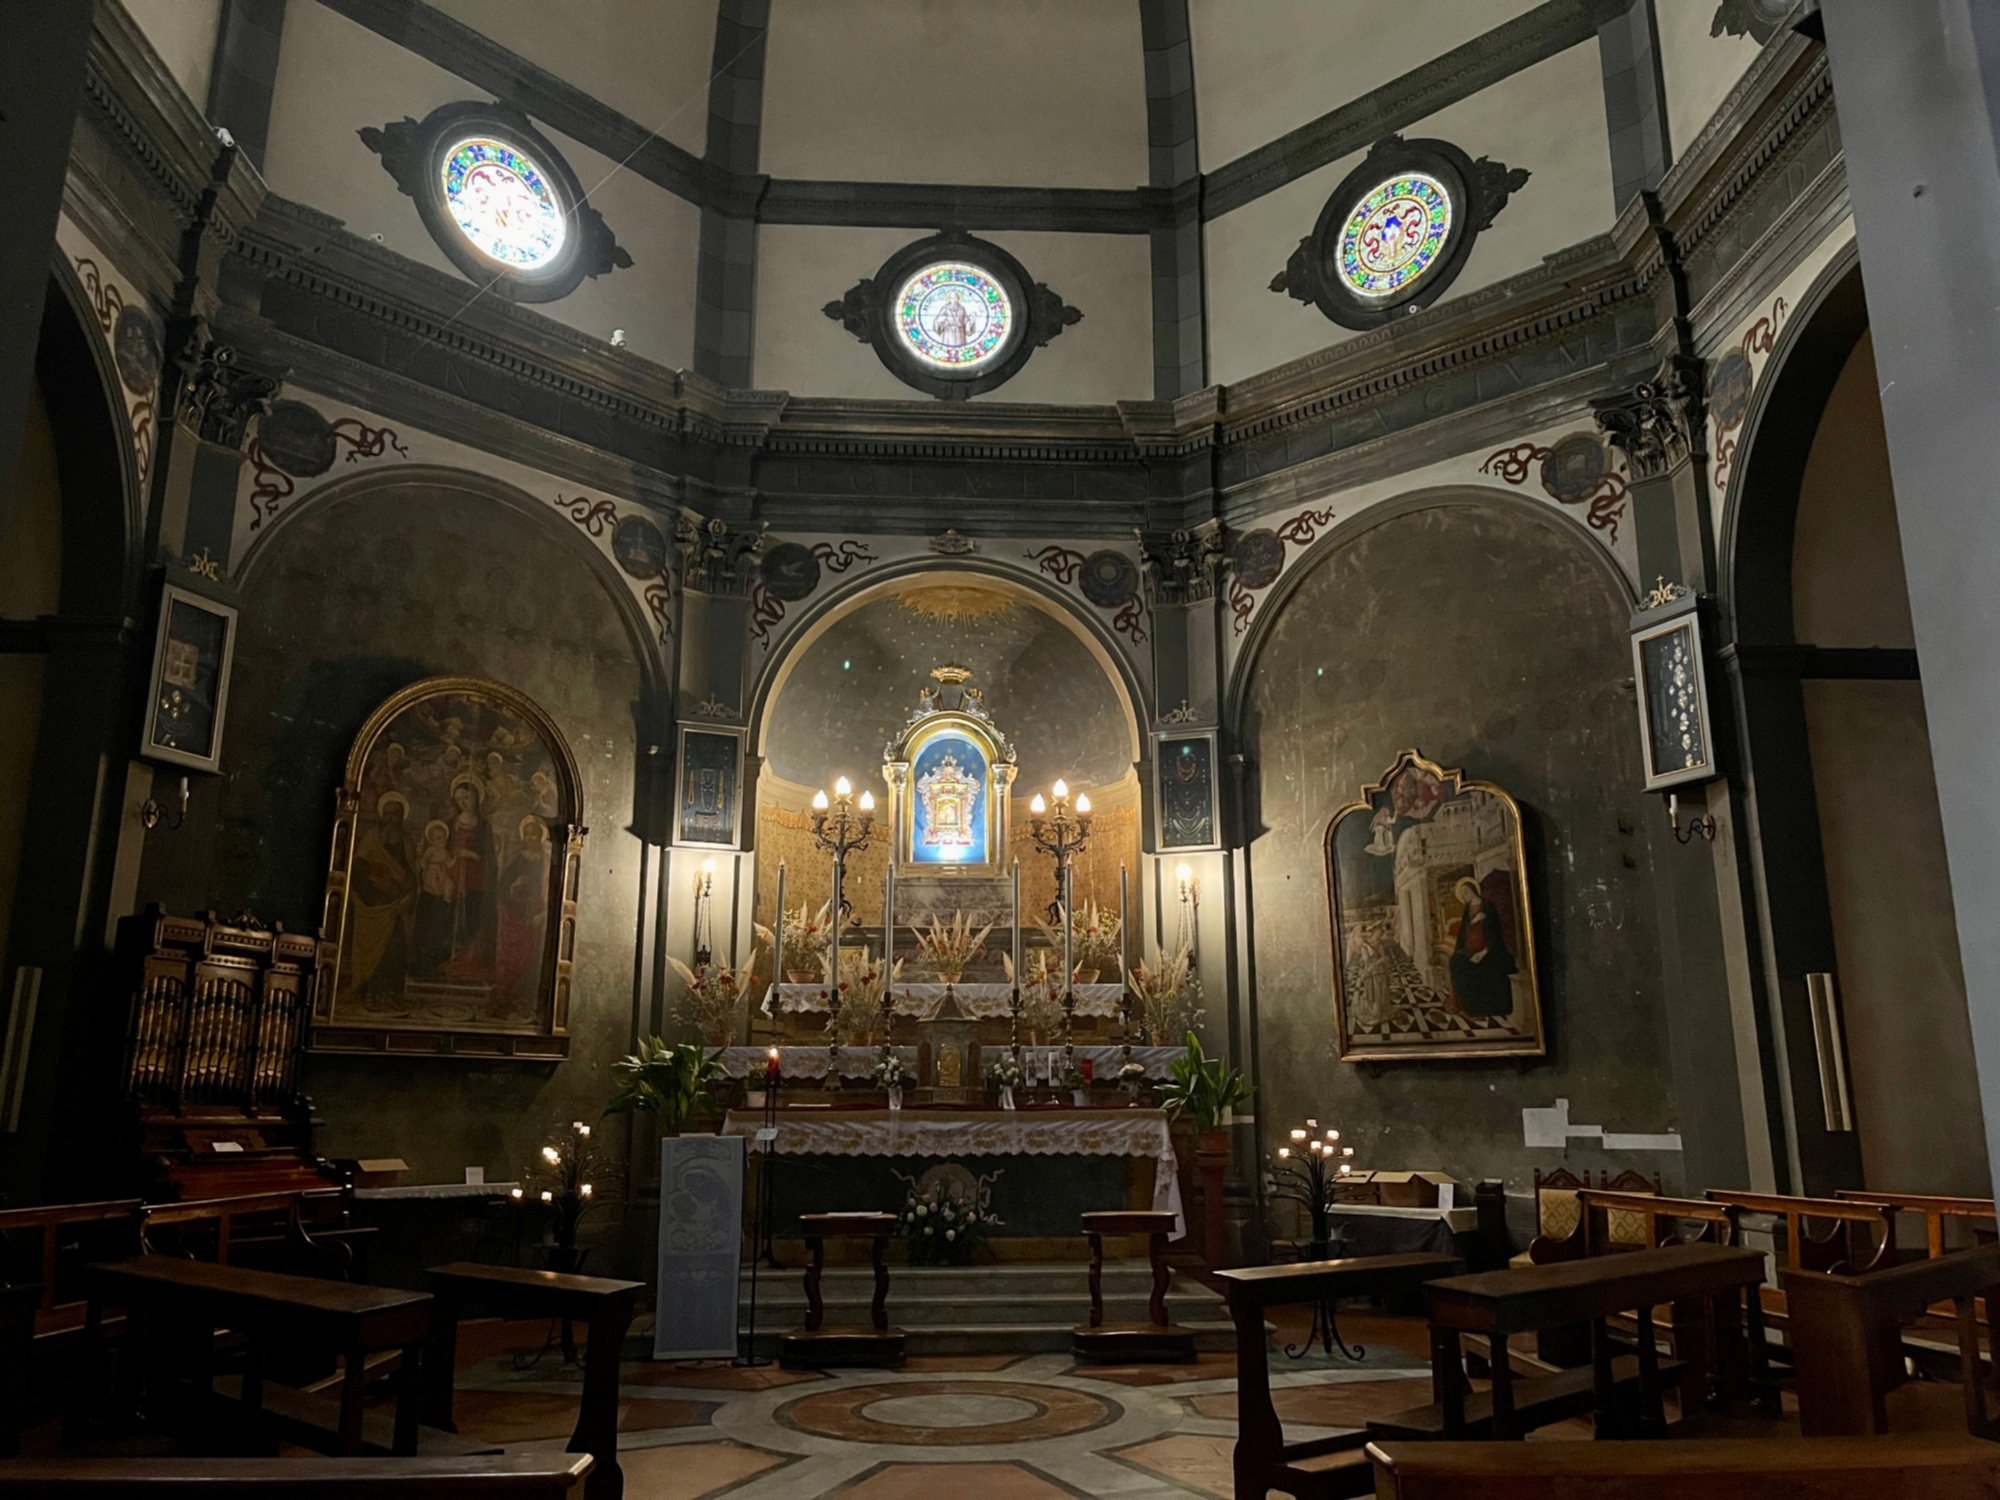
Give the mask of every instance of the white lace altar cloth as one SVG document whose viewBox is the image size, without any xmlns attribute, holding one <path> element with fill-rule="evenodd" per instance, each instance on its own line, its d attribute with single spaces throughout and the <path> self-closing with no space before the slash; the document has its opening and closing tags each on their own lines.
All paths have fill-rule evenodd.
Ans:
<svg viewBox="0 0 2000 1500">
<path fill-rule="evenodd" d="M 957 1006 L 963 1014 L 976 1019 L 1005 1019 L 1010 1015 L 1011 987 L 997 982 L 953 985 Z M 823 983 L 772 985 L 760 1007 L 767 1016 L 779 1010 L 789 1013 L 827 1013 L 830 1007 Z M 898 983 L 894 988 L 894 1013 L 926 1021 L 935 1017 L 941 1008 L 947 987 L 941 983 Z M 1076 985 L 1076 1016 L 1101 1019 L 1118 1017 L 1121 986 L 1115 983 Z"/>
<path fill-rule="evenodd" d="M 1150 1157 L 1155 1163 L 1152 1210 L 1175 1215 L 1172 1239 L 1184 1237 L 1185 1225 L 1175 1155 L 1164 1112 L 1146 1109 L 1048 1109 L 961 1111 L 907 1108 L 900 1111 L 778 1111 L 776 1149 L 780 1154 L 806 1156 L 878 1156 L 945 1158 L 969 1156 L 1073 1156 Z M 721 1132 L 754 1138 L 765 1122 L 761 1111 L 729 1111 Z"/>
<path fill-rule="evenodd" d="M 788 1079 L 824 1079 L 828 1073 L 828 1049 L 824 1044 L 779 1046 L 781 1077 Z M 1125 1060 L 1122 1045 L 1078 1045 L 1074 1051 L 1079 1065 L 1088 1060 L 1097 1084 L 1115 1084 Z M 769 1049 L 757 1046 L 732 1046 L 722 1049 L 722 1069 L 731 1078 L 755 1080 L 768 1066 Z M 1185 1053 L 1185 1046 L 1133 1046 L 1130 1058 L 1144 1067 L 1149 1079 L 1165 1079 L 1173 1062 Z M 880 1057 L 879 1044 L 842 1047 L 840 1066 L 842 1078 L 868 1078 Z M 1022 1051 L 1032 1082 L 1041 1083 L 1052 1075 L 1062 1048 L 1047 1045 L 1033 1046 L 1024 1043 Z M 895 1047 L 913 1086 L 918 1064 L 918 1048 L 909 1044 Z M 987 1062 L 1006 1048 L 982 1046 L 982 1056 Z"/>
</svg>

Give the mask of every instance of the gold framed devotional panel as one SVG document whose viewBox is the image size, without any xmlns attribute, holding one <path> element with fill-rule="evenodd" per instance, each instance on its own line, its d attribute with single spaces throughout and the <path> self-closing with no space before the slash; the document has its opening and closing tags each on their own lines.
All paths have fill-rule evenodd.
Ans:
<svg viewBox="0 0 2000 1500">
<path fill-rule="evenodd" d="M 1442 767 L 1410 748 L 1329 820 L 1324 840 L 1338 1055 L 1349 1062 L 1545 1055 L 1546 1047 L 1519 805 L 1503 788 Z"/>
<path fill-rule="evenodd" d="M 414 683 L 387 698 L 370 716 L 352 745 L 337 798 L 320 935 L 332 952 L 318 975 L 308 1045 L 314 1052 L 549 1061 L 566 1057 L 584 822 L 578 763 L 555 723 L 531 698 L 504 683 L 476 677 L 440 676 Z"/>
</svg>

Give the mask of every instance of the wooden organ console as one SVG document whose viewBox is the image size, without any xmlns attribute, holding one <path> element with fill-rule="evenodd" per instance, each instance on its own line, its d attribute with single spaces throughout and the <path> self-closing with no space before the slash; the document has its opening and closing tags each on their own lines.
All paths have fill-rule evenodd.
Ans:
<svg viewBox="0 0 2000 1500">
<path fill-rule="evenodd" d="M 177 917 L 154 905 L 119 922 L 116 959 L 119 988 L 129 996 L 121 1085 L 150 1197 L 213 1198 L 338 1184 L 341 1175 L 314 1153 L 315 1118 L 296 1084 L 321 946 L 316 938 L 265 927 L 253 918 Z"/>
</svg>

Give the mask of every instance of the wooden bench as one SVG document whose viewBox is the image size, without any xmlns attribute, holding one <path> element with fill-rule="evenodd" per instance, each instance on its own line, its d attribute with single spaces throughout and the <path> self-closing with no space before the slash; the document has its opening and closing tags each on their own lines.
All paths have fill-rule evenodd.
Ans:
<svg viewBox="0 0 2000 1500">
<path fill-rule="evenodd" d="M 1975 1437 L 2000 1438 L 2000 1425 L 1985 1416 L 1986 1370 L 1981 1360 L 1976 1299 L 1983 1299 L 1989 1313 L 2000 1290 L 2000 1243 L 1857 1275 L 1787 1269 L 1780 1274 L 1789 1304 L 1802 1433 L 1808 1437 L 1888 1432 L 1887 1392 L 1903 1380 L 1900 1327 L 1941 1301 L 1951 1301 L 1957 1312 L 1960 1371 L 1968 1431 Z"/>
<path fill-rule="evenodd" d="M 1988 1500 L 2000 1487 L 2000 1448 L 1961 1440 L 1905 1437 L 1667 1441 L 1641 1444 L 1557 1443 L 1381 1443 L 1367 1449 L 1376 1466 L 1378 1500 L 1687 1500 L 1692 1494 L 1704 1500 Z"/>
<path fill-rule="evenodd" d="M 1170 1323 L 1165 1300 L 1172 1276 L 1166 1260 L 1167 1241 L 1175 1226 L 1175 1215 L 1167 1212 L 1137 1211 L 1100 1211 L 1080 1215 L 1090 1249 L 1089 1289 L 1090 1307 L 1087 1324 L 1071 1329 L 1072 1355 L 1084 1361 L 1192 1361 L 1195 1356 L 1193 1333 Z M 1152 1278 L 1148 1323 L 1105 1326 L 1102 1287 L 1105 1236 L 1145 1235 Z"/>
<path fill-rule="evenodd" d="M 6 1279 L 39 1282 L 40 1293 L 34 1321 L 34 1337 L 45 1338 L 82 1329 L 87 1299 L 81 1295 L 65 1298 L 64 1291 L 82 1291 L 77 1268 L 89 1258 L 91 1248 L 104 1252 L 103 1258 L 123 1258 L 138 1249 L 136 1213 L 144 1206 L 138 1198 L 0 1210 L 0 1240 L 9 1241 L 10 1261 L 35 1267 L 34 1275 Z M 12 1241 L 32 1234 L 37 1240 L 32 1255 L 21 1255 Z M 65 1264 L 66 1255 L 73 1250 L 81 1257 L 75 1264 Z M 92 1238 L 99 1242 L 93 1248 L 84 1243 Z"/>
<path fill-rule="evenodd" d="M 381 1500 L 385 1497 L 418 1497 L 422 1500 L 567 1500 L 580 1494 L 592 1463 L 588 1456 L 538 1454 L 506 1457 L 436 1458 L 284 1458 L 160 1458 L 39 1460 L 9 1464 L 0 1478 L 0 1490 L 11 1500 L 112 1500 L 156 1490 L 167 1496 L 237 1497 L 241 1500 Z"/>
<path fill-rule="evenodd" d="M 326 1438 L 341 1455 L 361 1454 L 368 1355 L 384 1349 L 400 1352 L 399 1387 L 392 1448 L 401 1457 L 417 1453 L 418 1375 L 432 1299 L 429 1295 L 152 1255 L 90 1266 L 86 1375 L 96 1368 L 104 1305 L 119 1305 L 128 1311 L 127 1361 L 121 1389 L 129 1404 L 142 1360 L 168 1333 L 192 1364 L 192 1396 L 204 1420 L 213 1385 L 209 1364 L 212 1330 L 227 1327 L 249 1339 L 239 1401 L 245 1416 L 258 1420 L 264 1404 L 263 1368 L 272 1355 L 298 1345 L 316 1347 L 343 1359 L 344 1371 L 336 1424 Z M 160 1403 L 148 1402 L 149 1415 Z"/>
<path fill-rule="evenodd" d="M 886 1242 L 897 1232 L 894 1213 L 863 1213 L 800 1214 L 799 1223 L 811 1257 L 803 1280 L 809 1308 L 803 1327 L 783 1333 L 780 1340 L 780 1362 L 785 1368 L 810 1369 L 852 1365 L 896 1366 L 904 1362 L 905 1332 L 890 1327 L 885 1309 L 890 1282 L 886 1259 Z M 829 1238 L 857 1238 L 870 1240 L 874 1283 L 870 1327 L 824 1327 L 824 1302 L 821 1290 L 825 1259 L 825 1241 Z"/>
<path fill-rule="evenodd" d="M 586 1324 L 588 1332 L 579 1418 L 566 1451 L 590 1453 L 597 1462 L 586 1489 L 591 1500 L 620 1500 L 624 1479 L 616 1458 L 620 1362 L 640 1283 L 578 1275 L 459 1262 L 428 1271 L 434 1300 L 427 1354 L 423 1420 L 432 1427 L 454 1433 L 453 1405 L 457 1325 L 466 1309 L 477 1306 L 510 1318 L 559 1318 Z"/>
<path fill-rule="evenodd" d="M 30 1407 L 30 1385 L 35 1319 L 42 1288 L 33 1282 L 14 1286 L 0 1286 L 0 1459 L 11 1459 L 19 1452 L 19 1435 Z"/>
<path fill-rule="evenodd" d="M 1271 1397 L 1265 1313 L 1270 1307 L 1329 1304 L 1345 1297 L 1398 1295 L 1458 1270 L 1462 1263 L 1454 1257 L 1424 1253 L 1334 1260 L 1218 1271 L 1236 1328 L 1238 1431 L 1233 1460 L 1236 1500 L 1264 1500 L 1273 1488 L 1304 1500 L 1325 1500 L 1368 1493 L 1372 1475 L 1364 1462 L 1317 1470 L 1299 1467 L 1308 1460 L 1345 1453 L 1358 1455 L 1368 1436 L 1359 1432 L 1324 1439 L 1287 1443 Z"/>
<path fill-rule="evenodd" d="M 327 1188 L 284 1191 L 144 1205 L 138 1209 L 140 1247 L 144 1252 L 341 1279 L 351 1276 L 356 1243 L 375 1233 L 372 1229 L 355 1227 L 351 1223 L 352 1188 Z"/>
<path fill-rule="evenodd" d="M 1925 1224 L 1927 1256 L 1936 1258 L 1948 1252 L 1946 1227 L 1949 1222 L 1964 1221 L 1975 1243 L 1990 1242 L 1996 1233 L 1980 1229 L 1980 1224 L 1996 1222 L 1996 1207 L 1993 1199 L 1986 1199 L 1914 1194 L 1896 1194 L 1842 1189 L 1834 1195 L 1840 1200 L 1868 1205 L 1889 1207 L 1897 1211 L 1922 1215 Z"/>
<path fill-rule="evenodd" d="M 1894 1262 L 1895 1208 L 1886 1205 L 1712 1189 L 1705 1196 L 1714 1202 L 1735 1207 L 1741 1212 L 1768 1217 L 1783 1225 L 1784 1268 L 1837 1273 L 1864 1273 Z M 1761 1295 L 1769 1356 L 1790 1364 L 1789 1306 L 1782 1288 L 1767 1286 Z M 1822 1236 L 1810 1232 L 1814 1222 L 1828 1226 Z"/>
<path fill-rule="evenodd" d="M 1499 1439 L 1517 1438 L 1530 1428 L 1590 1412 L 1602 1437 L 1620 1433 L 1629 1425 L 1619 1411 L 1626 1393 L 1636 1389 L 1638 1428 L 1656 1433 L 1664 1430 L 1663 1388 L 1687 1373 L 1679 1361 L 1660 1361 L 1652 1314 L 1657 1306 L 1699 1300 L 1717 1305 L 1711 1324 L 1721 1323 L 1720 1308 L 1741 1301 L 1752 1338 L 1752 1372 L 1757 1384 L 1764 1384 L 1758 1300 L 1753 1292 L 1762 1282 L 1764 1258 L 1762 1251 L 1707 1244 L 1688 1244 L 1433 1281 L 1428 1287 L 1435 1401 L 1429 1406 L 1369 1423 L 1376 1439 L 1462 1438 L 1487 1432 Z M 1591 1325 L 1592 1365 L 1518 1380 L 1507 1351 L 1511 1336 L 1579 1323 Z M 1471 1395 L 1464 1371 L 1461 1335 L 1485 1335 L 1492 1369 L 1491 1391 L 1483 1396 Z M 1637 1345 L 1633 1355 L 1617 1357 L 1607 1322 L 1618 1314 L 1636 1311 Z"/>
</svg>

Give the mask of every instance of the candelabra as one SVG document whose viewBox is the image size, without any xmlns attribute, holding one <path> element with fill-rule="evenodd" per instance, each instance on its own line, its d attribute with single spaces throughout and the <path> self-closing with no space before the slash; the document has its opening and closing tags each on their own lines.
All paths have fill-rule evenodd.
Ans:
<svg viewBox="0 0 2000 1500">
<path fill-rule="evenodd" d="M 1092 816 L 1088 795 L 1079 792 L 1072 812 L 1067 784 L 1059 778 L 1052 786 L 1053 810 L 1038 792 L 1030 803 L 1030 831 L 1036 847 L 1056 860 L 1057 896 L 1051 908 L 1051 920 L 1062 922 L 1063 948 L 1064 1075 L 1066 1084 L 1074 1079 L 1073 1017 L 1075 1005 L 1072 942 L 1074 930 L 1073 869 L 1075 859 L 1089 844 Z"/>
<path fill-rule="evenodd" d="M 874 799 L 865 789 L 855 801 L 851 784 L 845 776 L 836 779 L 832 801 L 823 789 L 815 793 L 812 804 L 812 831 L 817 846 L 832 856 L 832 929 L 830 947 L 828 1088 L 838 1090 L 841 1086 L 839 1067 L 841 1050 L 838 1029 L 841 1006 L 841 936 L 844 908 L 844 874 L 847 857 L 866 848 L 872 839 Z"/>
<path fill-rule="evenodd" d="M 1317 1120 L 1308 1119 L 1305 1129 L 1292 1128 L 1288 1145 L 1279 1148 L 1267 1177 L 1267 1190 L 1273 1200 L 1289 1200 L 1306 1208 L 1311 1219 L 1311 1237 L 1304 1258 L 1318 1261 L 1332 1259 L 1342 1247 L 1341 1236 L 1332 1225 L 1332 1213 L 1342 1182 L 1354 1179 L 1353 1147 L 1340 1145 L 1340 1131 L 1329 1127 L 1321 1135 Z M 1348 1347 L 1339 1333 L 1334 1302 L 1328 1300 L 1315 1305 L 1313 1322 L 1303 1345 L 1285 1347 L 1287 1356 L 1299 1359 L 1317 1340 L 1329 1358 L 1336 1347 L 1350 1360 L 1359 1361 L 1366 1355 L 1361 1346 Z"/>
<path fill-rule="evenodd" d="M 712 885 L 717 863 L 712 857 L 704 860 L 693 882 L 694 906 L 693 932 L 694 962 L 697 969 L 710 964 L 713 954 L 711 912 Z"/>
</svg>

